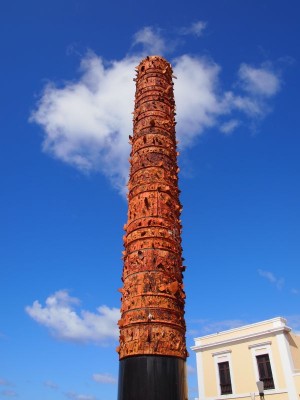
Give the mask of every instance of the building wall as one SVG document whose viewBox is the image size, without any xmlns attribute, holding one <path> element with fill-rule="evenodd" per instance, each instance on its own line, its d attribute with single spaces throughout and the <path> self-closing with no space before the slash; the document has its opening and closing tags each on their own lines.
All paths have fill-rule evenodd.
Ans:
<svg viewBox="0 0 300 400">
<path fill-rule="evenodd" d="M 298 392 L 299 398 L 300 396 L 300 373 L 298 373 L 294 375 L 294 379 L 296 390 L 297 394 Z"/>
<path fill-rule="evenodd" d="M 294 368 L 294 372 L 293 376 L 295 384 L 296 390 L 300 398 L 300 355 L 299 357 L 300 351 L 300 337 L 294 334 L 291 334 L 289 339 L 290 349 L 291 347 L 291 352 Z"/>
<path fill-rule="evenodd" d="M 295 370 L 299 370 L 300 373 L 300 359 L 299 355 L 300 349 L 300 337 L 294 334 L 290 333 L 289 338 L 288 337 L 292 357 Z"/>
</svg>

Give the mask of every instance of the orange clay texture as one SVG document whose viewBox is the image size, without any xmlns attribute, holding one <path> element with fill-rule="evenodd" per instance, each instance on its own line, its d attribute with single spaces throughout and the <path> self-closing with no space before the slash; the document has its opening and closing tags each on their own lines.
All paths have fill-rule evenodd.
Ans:
<svg viewBox="0 0 300 400">
<path fill-rule="evenodd" d="M 120 359 L 140 355 L 150 355 L 173 356 L 186 359 L 187 355 L 185 336 L 186 329 L 184 315 L 185 294 L 183 288 L 183 272 L 185 268 L 182 264 L 181 229 L 180 213 L 182 208 L 179 198 L 177 155 L 175 133 L 175 107 L 171 65 L 160 56 L 151 56 L 143 59 L 137 68 L 135 104 L 133 123 L 133 137 L 129 136 L 132 147 L 130 158 L 130 175 L 128 185 L 128 220 L 125 227 L 123 259 L 124 263 L 122 280 L 124 286 L 119 290 L 122 295 L 121 318 L 118 323 L 120 330 L 120 341 L 117 349 Z"/>
</svg>

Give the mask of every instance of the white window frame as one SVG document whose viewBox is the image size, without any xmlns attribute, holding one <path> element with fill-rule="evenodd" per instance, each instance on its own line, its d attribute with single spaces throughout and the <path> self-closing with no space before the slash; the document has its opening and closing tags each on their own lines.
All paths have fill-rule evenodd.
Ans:
<svg viewBox="0 0 300 400">
<path fill-rule="evenodd" d="M 263 391 L 269 393 L 279 389 L 276 372 L 275 364 L 273 360 L 272 350 L 271 346 L 272 342 L 270 341 L 266 341 L 268 342 L 263 342 L 255 344 L 249 345 L 248 347 L 251 351 L 251 353 L 256 382 L 259 381 L 259 373 L 257 361 L 257 356 L 267 354 L 269 357 L 272 373 L 274 385 L 275 389 L 267 389 Z"/>
<path fill-rule="evenodd" d="M 231 350 L 226 350 L 224 351 L 216 352 L 212 354 L 214 361 L 216 377 L 218 396 L 222 396 L 222 398 L 231 397 L 235 394 L 234 376 L 233 371 L 232 363 Z M 231 381 L 232 394 L 221 394 L 220 380 L 219 369 L 218 364 L 223 362 L 228 362 L 229 364 L 230 377 Z"/>
</svg>

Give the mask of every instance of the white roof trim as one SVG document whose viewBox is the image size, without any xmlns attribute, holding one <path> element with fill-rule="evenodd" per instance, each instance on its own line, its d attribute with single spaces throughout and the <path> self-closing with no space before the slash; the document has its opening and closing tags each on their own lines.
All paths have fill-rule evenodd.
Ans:
<svg viewBox="0 0 300 400">
<path fill-rule="evenodd" d="M 232 344 L 238 342 L 249 339 L 253 339 L 270 335 L 271 334 L 277 334 L 286 332 L 290 332 L 292 330 L 288 327 L 286 326 L 282 326 L 263 331 L 250 334 L 237 337 L 231 339 L 223 340 L 219 340 L 215 342 L 207 344 L 199 345 L 192 346 L 191 349 L 197 352 L 198 351 L 203 351 L 210 348 L 219 346 L 224 345 Z M 230 331 L 226 331 L 227 334 L 227 332 L 232 332 Z M 214 336 L 216 335 L 211 335 Z"/>
<path fill-rule="evenodd" d="M 258 322 L 251 324 L 245 325 L 235 328 L 219 332 L 203 336 L 196 338 L 194 338 L 195 342 L 197 340 L 204 339 L 212 337 L 221 335 L 227 333 L 235 332 L 246 329 L 255 327 L 260 326 L 274 322 L 280 322 L 281 324 L 281 326 L 286 326 L 286 319 L 282 317 L 276 317 L 271 319 Z"/>
</svg>

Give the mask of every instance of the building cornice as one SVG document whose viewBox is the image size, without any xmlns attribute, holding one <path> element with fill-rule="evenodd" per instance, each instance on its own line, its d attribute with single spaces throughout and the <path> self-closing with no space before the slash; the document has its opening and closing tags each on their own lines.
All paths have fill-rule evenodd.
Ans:
<svg viewBox="0 0 300 400">
<path fill-rule="evenodd" d="M 220 346 L 232 344 L 240 342 L 251 339 L 256 339 L 267 336 L 272 335 L 276 335 L 282 333 L 287 333 L 291 331 L 290 327 L 285 326 L 281 326 L 279 327 L 271 328 L 267 330 L 250 334 L 245 335 L 229 339 L 215 341 L 212 343 L 195 345 L 190 348 L 195 351 L 195 352 L 207 350 L 207 349 Z M 211 337 L 214 336 L 218 337 L 218 334 L 214 334 L 216 335 L 211 335 Z M 232 332 L 230 331 L 226 331 L 226 333 Z M 204 337 L 208 339 L 208 336 Z M 225 333 L 223 331 L 222 335 Z"/>
</svg>

